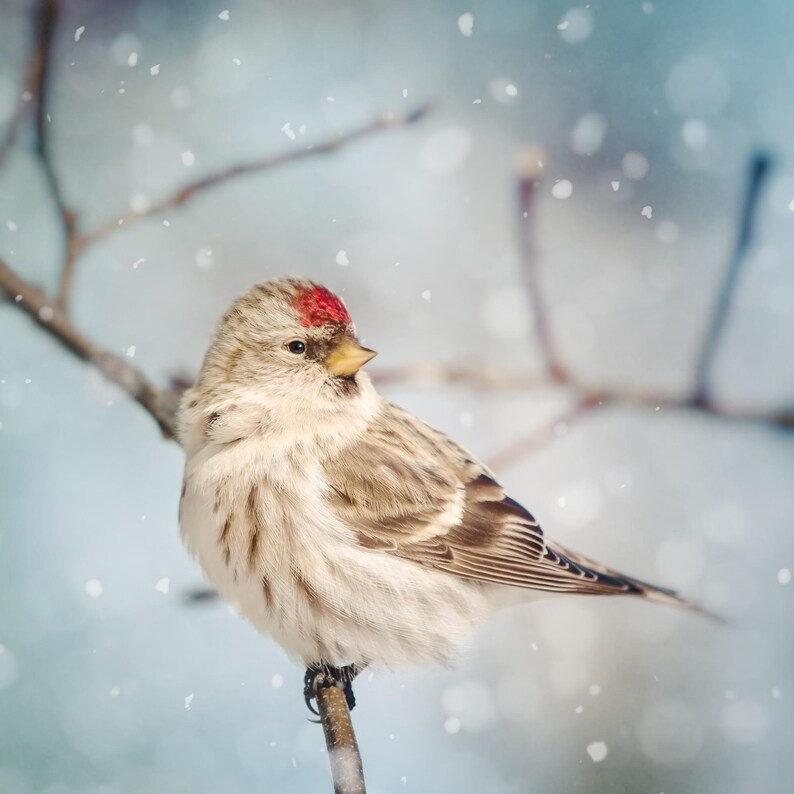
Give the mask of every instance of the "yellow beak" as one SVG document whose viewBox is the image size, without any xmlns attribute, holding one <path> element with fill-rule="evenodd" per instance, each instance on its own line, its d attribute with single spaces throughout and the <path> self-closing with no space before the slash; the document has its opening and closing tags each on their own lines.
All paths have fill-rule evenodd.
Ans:
<svg viewBox="0 0 794 794">
<path fill-rule="evenodd" d="M 325 360 L 325 365 L 331 374 L 338 377 L 349 377 L 355 374 L 359 369 L 376 355 L 375 351 L 362 347 L 353 339 L 345 339 L 338 344 L 328 355 Z"/>
</svg>

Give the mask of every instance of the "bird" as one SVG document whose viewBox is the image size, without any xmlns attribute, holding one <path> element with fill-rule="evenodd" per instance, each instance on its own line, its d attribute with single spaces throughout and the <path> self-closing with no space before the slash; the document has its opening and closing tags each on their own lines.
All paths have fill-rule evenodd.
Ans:
<svg viewBox="0 0 794 794">
<path fill-rule="evenodd" d="M 273 638 L 295 660 L 305 665 L 304 694 L 310 709 L 320 686 L 339 686 L 353 707 L 352 681 L 362 669 L 453 664 L 469 645 L 474 628 L 500 608 L 558 594 L 627 595 L 699 610 L 674 591 L 625 575 L 548 539 L 531 513 L 505 492 L 493 471 L 452 439 L 381 396 L 362 367 L 377 354 L 361 344 L 346 305 L 330 290 L 308 279 L 288 277 L 257 284 L 237 298 L 216 326 L 195 385 L 184 393 L 178 412 L 179 437 L 186 453 L 178 520 L 183 541 L 221 596 L 258 631 Z"/>
</svg>

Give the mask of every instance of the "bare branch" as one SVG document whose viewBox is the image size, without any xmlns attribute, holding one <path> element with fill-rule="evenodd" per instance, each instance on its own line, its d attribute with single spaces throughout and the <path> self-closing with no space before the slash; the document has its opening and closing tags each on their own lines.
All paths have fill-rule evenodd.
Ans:
<svg viewBox="0 0 794 794">
<path fill-rule="evenodd" d="M 31 98 L 31 92 L 26 88 L 20 94 L 14 111 L 6 129 L 5 135 L 0 143 L 0 169 L 3 165 L 13 148 L 20 129 L 30 108 Z"/>
<path fill-rule="evenodd" d="M 766 152 L 756 152 L 750 163 L 749 176 L 740 217 L 739 231 L 720 292 L 709 324 L 707 328 L 695 369 L 695 384 L 692 400 L 693 404 L 704 407 L 709 401 L 709 380 L 716 351 L 722 335 L 742 268 L 752 241 L 759 199 L 763 185 L 771 170 L 772 160 Z"/>
<path fill-rule="evenodd" d="M 562 383 L 567 382 L 567 375 L 561 363 L 549 326 L 547 307 L 544 299 L 532 237 L 531 215 L 534 205 L 534 193 L 542 175 L 540 160 L 544 155 L 542 150 L 531 146 L 522 156 L 522 166 L 519 178 L 518 189 L 520 233 L 520 250 L 523 270 L 533 314 L 536 335 L 549 377 L 555 382 Z"/>
<path fill-rule="evenodd" d="M 131 225 L 183 205 L 207 189 L 218 186 L 241 176 L 277 168 L 286 164 L 318 155 L 332 153 L 356 141 L 382 131 L 412 124 L 425 117 L 431 111 L 432 105 L 424 105 L 406 115 L 388 113 L 347 133 L 304 148 L 291 150 L 275 155 L 235 165 L 203 177 L 187 184 L 171 195 L 140 212 L 131 211 L 102 223 L 81 236 L 84 248 L 122 227 L 127 228 Z"/>
<path fill-rule="evenodd" d="M 575 405 L 552 422 L 517 440 L 493 456 L 487 461 L 487 465 L 495 471 L 503 470 L 517 463 L 543 447 L 556 436 L 563 427 L 567 430 L 571 425 L 587 413 L 601 407 L 606 402 L 594 398 L 584 397 L 577 401 Z"/>
<path fill-rule="evenodd" d="M 47 111 L 53 44 L 60 12 L 60 0 L 42 0 L 35 17 L 34 58 L 35 68 L 31 76 L 31 101 L 35 108 L 35 149 L 44 173 L 50 195 L 56 207 L 61 224 L 64 243 L 64 252 L 56 301 L 58 307 L 65 308 L 70 294 L 76 258 L 81 248 L 76 236 L 76 216 L 66 205 L 52 159 L 49 135 L 50 118 Z"/>
<path fill-rule="evenodd" d="M 353 728 L 349 709 L 343 691 L 336 686 L 317 687 L 316 700 L 325 737 L 334 786 L 335 794 L 366 794 L 361 756 Z"/>
<path fill-rule="evenodd" d="M 582 381 L 569 374 L 563 385 L 547 377 L 513 371 L 475 362 L 445 365 L 429 362 L 423 362 L 385 370 L 375 370 L 372 374 L 373 381 L 379 385 L 407 385 L 431 388 L 454 385 L 467 386 L 480 391 L 503 393 L 528 391 L 561 387 L 586 401 L 598 404 L 621 404 L 629 406 L 645 407 L 655 410 L 695 410 L 727 420 L 762 423 L 786 429 L 794 426 L 794 406 L 771 411 L 751 408 L 726 406 L 712 400 L 705 404 L 696 404 L 690 399 L 622 387 L 618 389 L 603 389 Z"/>
<path fill-rule="evenodd" d="M 544 375 L 518 372 L 478 362 L 477 361 L 445 364 L 433 362 L 420 362 L 392 368 L 374 369 L 371 378 L 379 385 L 407 384 L 420 387 L 436 387 L 458 385 L 468 386 L 479 390 L 500 392 L 523 391 L 549 386 L 549 379 Z"/>
<path fill-rule="evenodd" d="M 33 319 L 47 332 L 73 354 L 95 367 L 109 380 L 117 385 L 143 407 L 156 421 L 165 437 L 174 439 L 176 424 L 173 404 L 167 392 L 155 387 L 143 372 L 119 356 L 108 351 L 95 343 L 76 329 L 64 310 L 47 297 L 42 291 L 19 277 L 4 261 L 0 258 L 0 288 L 16 305 Z"/>
<path fill-rule="evenodd" d="M 23 85 L 18 95 L 16 106 L 6 129 L 5 134 L 0 142 L 0 169 L 4 164 L 15 144 L 17 136 L 32 106 L 33 91 L 39 80 L 38 76 L 41 66 L 41 51 L 35 42 L 31 49 L 23 80 Z"/>
</svg>

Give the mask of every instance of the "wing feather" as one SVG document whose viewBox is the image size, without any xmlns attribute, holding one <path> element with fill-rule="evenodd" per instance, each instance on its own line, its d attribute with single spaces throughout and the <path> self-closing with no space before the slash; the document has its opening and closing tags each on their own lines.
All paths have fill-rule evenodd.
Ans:
<svg viewBox="0 0 794 794">
<path fill-rule="evenodd" d="M 620 574 L 547 541 L 537 521 L 523 506 L 507 496 L 492 474 L 461 447 L 401 409 L 389 404 L 372 422 L 365 439 L 354 444 L 342 458 L 326 462 L 324 470 L 332 508 L 355 532 L 362 547 L 385 552 L 439 570 L 478 581 L 553 592 L 604 594 L 645 594 L 677 601 L 675 594 Z"/>
</svg>

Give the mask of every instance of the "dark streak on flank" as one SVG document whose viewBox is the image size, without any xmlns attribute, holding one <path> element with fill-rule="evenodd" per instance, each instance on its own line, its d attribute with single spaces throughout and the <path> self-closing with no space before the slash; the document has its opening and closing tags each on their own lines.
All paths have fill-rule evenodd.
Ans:
<svg viewBox="0 0 794 794">
<path fill-rule="evenodd" d="M 267 576 L 263 575 L 261 578 L 261 583 L 263 590 L 264 599 L 266 608 L 270 609 L 272 605 L 272 596 L 271 585 L 269 580 Z"/>
<path fill-rule="evenodd" d="M 257 487 L 255 484 L 251 489 L 248 496 L 246 505 L 247 517 L 253 530 L 249 540 L 248 557 L 248 563 L 249 569 L 253 569 L 256 562 L 259 547 L 260 529 L 260 524 L 257 509 Z"/>
<path fill-rule="evenodd" d="M 307 579 L 303 575 L 300 571 L 294 571 L 295 583 L 310 607 L 320 612 L 324 612 L 327 602 Z"/>
<path fill-rule="evenodd" d="M 233 517 L 230 513 L 226 518 L 224 522 L 219 540 L 219 542 L 222 547 L 224 561 L 225 565 L 229 566 L 231 553 L 228 537 L 231 529 Z"/>
<path fill-rule="evenodd" d="M 220 419 L 221 415 L 219 412 L 214 412 L 208 416 L 205 421 L 204 435 L 209 437 L 213 429 L 216 422 Z"/>
</svg>

